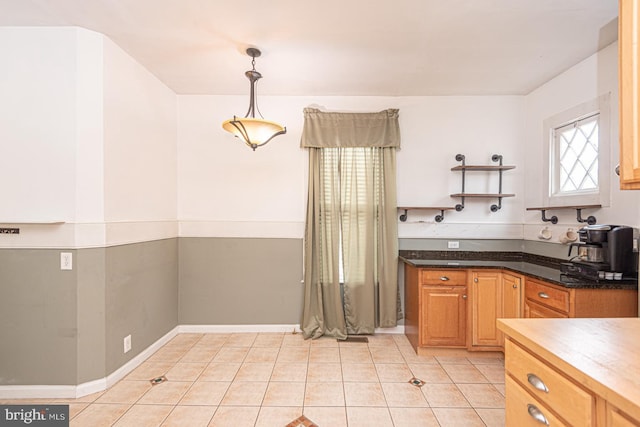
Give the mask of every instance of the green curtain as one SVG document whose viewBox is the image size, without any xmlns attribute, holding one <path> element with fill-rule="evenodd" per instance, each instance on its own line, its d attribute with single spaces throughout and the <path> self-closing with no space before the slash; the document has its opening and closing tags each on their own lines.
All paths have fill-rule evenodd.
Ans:
<svg viewBox="0 0 640 427">
<path fill-rule="evenodd" d="M 396 327 L 398 318 L 396 187 L 396 149 L 399 145 L 398 110 L 387 110 L 377 113 L 325 113 L 315 109 L 305 109 L 305 126 L 301 145 L 309 149 L 309 184 L 305 239 L 305 295 L 301 327 L 305 338 L 317 338 L 323 335 L 344 339 L 349 334 L 372 334 L 376 327 Z M 341 287 L 339 265 L 343 260 L 343 291 Z"/>
</svg>

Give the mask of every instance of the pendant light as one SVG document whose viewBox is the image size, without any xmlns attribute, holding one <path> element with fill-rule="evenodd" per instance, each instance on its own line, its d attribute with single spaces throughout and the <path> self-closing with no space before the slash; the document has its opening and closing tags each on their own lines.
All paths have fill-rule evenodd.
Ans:
<svg viewBox="0 0 640 427">
<path fill-rule="evenodd" d="M 271 121 L 264 120 L 257 106 L 257 95 L 255 89 L 256 83 L 262 76 L 255 68 L 255 58 L 261 56 L 261 51 L 256 48 L 247 48 L 246 54 L 252 57 L 252 70 L 244 72 L 250 83 L 250 102 L 248 111 L 244 118 L 239 118 L 235 116 L 231 119 L 225 121 L 222 125 L 223 129 L 231 133 L 242 140 L 255 151 L 257 147 L 264 145 L 270 141 L 275 137 L 286 133 L 286 128 L 279 124 Z M 255 117 L 256 109 L 259 115 L 259 119 Z"/>
</svg>

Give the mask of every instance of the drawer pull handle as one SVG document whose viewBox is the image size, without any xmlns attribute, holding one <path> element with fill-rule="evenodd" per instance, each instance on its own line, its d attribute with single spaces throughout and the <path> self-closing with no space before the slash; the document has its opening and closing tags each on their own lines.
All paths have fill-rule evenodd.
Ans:
<svg viewBox="0 0 640 427">
<path fill-rule="evenodd" d="M 547 299 L 549 298 L 549 295 L 544 292 L 539 292 L 538 295 L 540 298 Z"/>
<path fill-rule="evenodd" d="M 534 374 L 530 373 L 527 376 L 528 381 L 532 386 L 538 390 L 548 393 L 550 391 L 549 390 L 543 381 L 538 377 Z"/>
<path fill-rule="evenodd" d="M 442 281 L 449 281 L 450 279 L 446 276 L 441 276 L 440 279 Z"/>
<path fill-rule="evenodd" d="M 532 404 L 528 404 L 527 406 L 528 412 L 531 417 L 538 422 L 547 426 L 549 426 L 549 422 L 548 421 L 544 415 L 536 406 Z"/>
</svg>

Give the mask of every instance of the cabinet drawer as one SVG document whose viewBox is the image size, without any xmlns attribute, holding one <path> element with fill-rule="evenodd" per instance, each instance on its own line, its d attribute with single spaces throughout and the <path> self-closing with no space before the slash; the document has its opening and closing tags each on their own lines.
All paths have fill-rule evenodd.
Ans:
<svg viewBox="0 0 640 427">
<path fill-rule="evenodd" d="M 567 426 L 557 418 L 545 406 L 530 395 L 511 378 L 507 375 L 505 379 L 506 399 L 506 426 L 531 427 L 540 427 L 545 425 L 545 419 L 549 426 Z"/>
<path fill-rule="evenodd" d="M 583 389 L 563 376 L 545 363 L 509 340 L 505 345 L 505 370 L 516 380 L 533 396 L 548 407 L 552 409 L 572 426 L 590 426 L 594 423 L 595 400 L 593 396 Z"/>
<path fill-rule="evenodd" d="M 466 285 L 467 273 L 466 271 L 456 270 L 437 270 L 421 269 L 420 274 L 419 284 L 459 286 Z"/>
<path fill-rule="evenodd" d="M 525 317 L 530 318 L 568 318 L 568 314 L 565 312 L 560 312 L 528 300 L 526 303 L 525 312 Z"/>
<path fill-rule="evenodd" d="M 569 312 L 569 307 L 570 295 L 568 291 L 549 286 L 542 283 L 531 280 L 527 280 L 525 286 L 525 294 L 527 299 L 531 300 L 543 305 L 563 311 L 567 313 Z"/>
</svg>

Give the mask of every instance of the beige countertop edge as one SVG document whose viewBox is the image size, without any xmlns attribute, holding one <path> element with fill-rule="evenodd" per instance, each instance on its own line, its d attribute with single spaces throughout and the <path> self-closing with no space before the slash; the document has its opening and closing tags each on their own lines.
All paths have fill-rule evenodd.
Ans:
<svg viewBox="0 0 640 427">
<path fill-rule="evenodd" d="M 567 375 L 605 399 L 637 420 L 640 420 L 640 318 L 595 319 L 591 318 L 573 318 L 569 319 L 498 319 L 498 328 L 513 340 L 528 348 Z"/>
</svg>

